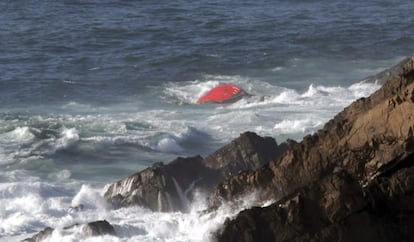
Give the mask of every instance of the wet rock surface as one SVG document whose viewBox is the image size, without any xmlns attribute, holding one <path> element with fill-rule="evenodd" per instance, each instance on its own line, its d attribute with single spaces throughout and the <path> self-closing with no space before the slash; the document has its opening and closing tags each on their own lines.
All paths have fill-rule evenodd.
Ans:
<svg viewBox="0 0 414 242">
<path fill-rule="evenodd" d="M 311 183 L 268 207 L 261 208 L 257 207 L 242 212 L 233 220 L 225 222 L 224 230 L 219 232 L 218 241 L 390 241 L 391 235 L 377 218 L 371 215 L 369 205 L 358 182 L 343 170 L 326 177 L 319 181 Z"/>
<path fill-rule="evenodd" d="M 229 144 L 223 147 L 204 159 L 200 156 L 185 158 L 179 158 L 167 164 L 158 163 L 146 169 L 110 185 L 105 193 L 105 197 L 116 207 L 138 205 L 149 208 L 154 211 L 168 212 L 169 211 L 187 211 L 196 191 L 208 193 L 220 182 L 240 172 L 257 169 L 270 161 L 276 159 L 287 147 L 286 143 L 278 146 L 274 139 L 267 137 L 263 138 L 251 132 L 246 132 Z"/>
<path fill-rule="evenodd" d="M 96 221 L 81 225 L 77 224 L 63 228 L 63 230 L 71 230 L 77 227 L 81 226 L 81 232 L 84 236 L 89 237 L 107 235 L 111 235 L 116 236 L 116 233 L 114 228 L 110 223 L 105 220 L 98 220 L 100 221 Z M 49 238 L 52 234 L 54 230 L 53 228 L 48 227 L 34 235 L 30 238 L 28 238 L 22 241 L 23 242 L 40 242 L 49 239 Z"/>
<path fill-rule="evenodd" d="M 54 229 L 50 228 L 51 227 L 46 227 L 45 229 L 39 232 L 30 238 L 25 239 L 21 242 L 39 242 L 44 240 L 48 238 L 52 233 Z"/>
<path fill-rule="evenodd" d="M 101 220 L 99 221 L 91 222 L 87 224 L 85 224 L 82 228 L 82 232 L 84 235 L 89 237 L 103 235 L 109 234 L 110 235 L 116 235 L 116 233 L 113 226 L 108 222 L 105 220 Z"/>
</svg>

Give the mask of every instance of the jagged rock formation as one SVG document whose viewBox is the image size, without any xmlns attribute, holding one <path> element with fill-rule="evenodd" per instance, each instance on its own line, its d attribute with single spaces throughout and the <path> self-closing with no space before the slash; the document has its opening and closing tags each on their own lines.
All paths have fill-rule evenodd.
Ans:
<svg viewBox="0 0 414 242">
<path fill-rule="evenodd" d="M 312 183 L 302 188 L 268 207 L 262 208 L 258 207 L 241 212 L 235 220 L 227 221 L 224 229 L 221 233 L 219 241 L 256 241 L 353 241 L 389 241 L 394 236 L 376 217 L 372 216 L 368 202 L 364 198 L 364 194 L 358 182 L 345 171 L 341 170 L 327 176 L 323 179 Z"/>
<path fill-rule="evenodd" d="M 402 73 L 404 65 L 409 61 L 409 58 L 405 58 L 396 65 L 390 68 L 388 68 L 381 72 L 371 76 L 369 76 L 363 79 L 363 81 L 368 82 L 375 83 L 375 82 L 382 85 L 387 81 L 395 76 L 397 76 Z"/>
<path fill-rule="evenodd" d="M 99 220 L 101 221 L 96 221 L 88 223 L 83 225 L 76 224 L 68 227 L 65 227 L 64 230 L 69 230 L 79 226 L 82 226 L 81 229 L 82 234 L 87 237 L 99 236 L 104 235 L 111 235 L 116 236 L 116 233 L 114 228 L 110 223 L 105 220 Z M 52 234 L 54 230 L 53 228 L 48 227 L 33 236 L 22 241 L 23 242 L 40 242 L 45 240 L 49 238 Z"/>
<path fill-rule="evenodd" d="M 412 241 L 412 232 L 414 228 L 414 156 L 403 160 L 400 167 L 389 170 L 370 181 L 368 186 L 363 187 L 350 175 L 344 170 L 339 170 L 307 185 L 267 207 L 257 207 L 243 211 L 233 220 L 228 220 L 221 231 L 217 231 L 217 241 L 237 241 L 254 242 L 264 241 Z"/>
<path fill-rule="evenodd" d="M 48 227 L 45 228 L 45 229 L 39 232 L 30 238 L 25 239 L 21 242 L 40 242 L 46 239 L 52 234 L 53 230 L 52 228 Z"/>
<path fill-rule="evenodd" d="M 235 220 L 227 222 L 225 227 L 218 236 L 218 241 L 412 241 L 410 234 L 414 226 L 414 138 L 413 134 L 414 122 L 414 55 L 390 70 L 389 78 L 379 90 L 367 98 L 361 98 L 346 108 L 315 134 L 306 136 L 301 143 L 292 144 L 282 156 L 257 170 L 233 176 L 218 185 L 210 197 L 210 207 L 217 207 L 223 199 L 230 201 L 254 190 L 259 192 L 258 200 L 275 199 L 280 201 L 266 208 L 255 208 L 240 213 Z M 340 175 L 345 179 L 338 179 L 337 170 L 349 175 Z"/>
<path fill-rule="evenodd" d="M 233 176 L 218 186 L 210 197 L 210 206 L 217 207 L 222 199 L 230 200 L 254 190 L 262 191 L 260 199 L 269 199 L 280 198 L 309 183 L 331 173 L 335 168 L 340 167 L 346 170 L 362 184 L 366 184 L 383 170 L 396 165 L 402 160 L 414 152 L 413 138 L 414 118 L 414 81 L 413 57 L 401 67 L 400 73 L 395 75 L 376 92 L 367 98 L 361 98 L 346 108 L 315 134 L 304 137 L 302 142 L 290 145 L 289 149 L 278 159 L 271 162 L 260 169 Z"/>
<path fill-rule="evenodd" d="M 140 205 L 151 209 L 154 211 L 186 211 L 189 207 L 190 203 L 194 197 L 194 192 L 197 190 L 208 193 L 217 183 L 241 171 L 256 169 L 276 158 L 286 149 L 286 144 L 278 146 L 275 140 L 271 138 L 262 138 L 251 132 L 246 132 L 230 143 L 204 159 L 199 156 L 187 158 L 179 158 L 165 165 L 161 163 L 154 164 L 153 166 L 112 184 L 107 189 L 105 196 L 115 207 L 122 206 Z"/>
<path fill-rule="evenodd" d="M 82 233 L 87 236 L 89 237 L 103 235 L 107 234 L 116 236 L 116 233 L 113 226 L 108 222 L 105 220 L 101 220 L 99 221 L 91 222 L 87 224 L 82 227 Z"/>
</svg>

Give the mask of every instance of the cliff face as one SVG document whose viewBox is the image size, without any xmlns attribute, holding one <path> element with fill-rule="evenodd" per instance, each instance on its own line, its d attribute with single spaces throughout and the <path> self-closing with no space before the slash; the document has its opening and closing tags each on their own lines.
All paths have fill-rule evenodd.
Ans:
<svg viewBox="0 0 414 242">
<path fill-rule="evenodd" d="M 210 197 L 210 207 L 217 207 L 223 199 L 230 201 L 253 190 L 261 191 L 258 200 L 275 199 L 279 201 L 266 208 L 255 208 L 241 212 L 234 220 L 228 221 L 216 238 L 220 241 L 405 241 L 410 241 L 410 232 L 414 227 L 414 172 L 414 55 L 392 69 L 389 73 L 389 78 L 380 89 L 369 97 L 358 100 L 345 109 L 315 134 L 307 136 L 299 143 L 291 145 L 283 155 L 260 169 L 233 176 L 218 185 Z"/>
</svg>

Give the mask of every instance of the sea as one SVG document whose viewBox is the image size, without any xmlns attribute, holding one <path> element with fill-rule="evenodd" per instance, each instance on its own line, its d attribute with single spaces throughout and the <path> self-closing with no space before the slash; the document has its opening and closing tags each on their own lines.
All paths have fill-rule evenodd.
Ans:
<svg viewBox="0 0 414 242">
<path fill-rule="evenodd" d="M 254 0 L 153 1 L 99 0 L 3 0 L 0 6 L 0 241 L 21 241 L 48 227 L 56 228 L 48 241 L 182 241 L 213 241 L 215 233 L 225 221 L 251 205 L 248 198 L 237 208 L 225 206 L 210 214 L 200 213 L 206 206 L 205 195 L 202 191 L 189 212 L 159 213 L 138 206 L 113 210 L 103 197 L 104 189 L 111 183 L 159 162 L 167 163 L 180 156 L 208 155 L 246 131 L 275 138 L 279 144 L 290 138 L 299 141 L 306 135 L 315 132 L 345 107 L 358 98 L 368 96 L 380 87 L 380 83 L 365 78 L 394 65 L 414 52 L 414 2 L 410 0 Z M 252 95 L 231 104 L 197 104 L 197 99 L 212 88 L 221 84 L 236 84 Z M 81 224 L 104 219 L 114 226 L 117 236 L 84 237 L 80 226 L 63 229 L 74 224 Z M 72 208 L 81 204 L 85 208 L 80 211 Z"/>
</svg>

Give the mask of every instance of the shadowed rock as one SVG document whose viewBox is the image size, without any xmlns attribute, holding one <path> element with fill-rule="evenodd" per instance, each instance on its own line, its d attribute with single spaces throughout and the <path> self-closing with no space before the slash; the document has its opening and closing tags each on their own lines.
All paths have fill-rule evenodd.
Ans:
<svg viewBox="0 0 414 242">
<path fill-rule="evenodd" d="M 30 238 L 25 239 L 21 242 L 40 242 L 48 238 L 52 233 L 54 229 L 50 228 L 51 227 L 46 227 L 45 229 L 39 232 Z"/>
<path fill-rule="evenodd" d="M 113 227 L 110 223 L 105 220 L 100 220 L 102 221 L 98 221 L 92 222 L 87 224 L 82 227 L 82 233 L 86 236 L 90 236 L 88 237 L 94 236 L 105 235 L 107 234 L 112 235 L 116 235 L 116 233 Z"/>
<path fill-rule="evenodd" d="M 412 231 L 414 231 L 414 156 L 410 156 L 402 161 L 399 166 L 395 167 L 384 172 L 378 176 L 366 186 L 365 191 L 368 201 L 372 208 L 372 212 L 398 236 L 394 241 L 412 241 Z"/>
<path fill-rule="evenodd" d="M 89 237 L 107 235 L 111 235 L 116 236 L 116 233 L 113 226 L 108 222 L 105 220 L 99 220 L 101 221 L 96 221 L 92 222 L 82 225 L 82 227 L 81 231 L 84 236 Z M 49 238 L 52 234 L 54 230 L 53 228 L 48 227 L 33 236 L 22 241 L 27 242 L 40 242 L 45 240 Z M 81 225 L 77 224 L 74 224 L 74 225 L 63 228 L 63 230 L 70 230 L 79 226 Z"/>
<path fill-rule="evenodd" d="M 109 186 L 104 196 L 116 207 L 138 205 L 149 208 L 154 211 L 160 211 L 164 212 L 171 211 L 186 210 L 188 206 L 190 195 L 196 185 L 197 187 L 208 186 L 208 181 L 218 181 L 219 177 L 219 173 L 203 165 L 201 156 L 186 158 L 178 158 L 165 166 L 163 163 L 156 163 L 151 167 L 119 181 Z"/>
<path fill-rule="evenodd" d="M 257 207 L 243 211 L 233 220 L 227 220 L 222 230 L 218 231 L 216 237 L 217 241 L 236 241 L 240 242 L 261 241 L 377 241 L 412 241 L 412 232 L 414 228 L 414 156 L 412 155 L 400 161 L 399 165 L 385 171 L 375 177 L 367 186 L 363 187 L 344 170 L 335 171 L 323 178 L 301 188 L 268 207 L 261 208 Z"/>
<path fill-rule="evenodd" d="M 358 182 L 343 170 L 327 176 L 323 179 L 302 188 L 268 207 L 262 208 L 258 207 L 243 211 L 232 221 L 227 221 L 223 230 L 219 232 L 218 241 L 235 242 L 300 241 L 389 241 L 393 236 L 369 211 L 369 205 L 364 198 L 364 194 Z"/>
<path fill-rule="evenodd" d="M 161 163 L 154 164 L 153 166 L 121 180 L 110 185 L 104 196 L 116 206 L 114 207 L 123 206 L 140 205 L 151 209 L 154 211 L 186 211 L 194 197 L 194 193 L 198 190 L 207 193 L 219 182 L 229 177 L 242 171 L 256 169 L 276 158 L 285 150 L 287 145 L 278 146 L 275 140 L 269 137 L 263 138 L 251 132 L 246 132 L 230 143 L 204 159 L 199 156 L 187 158 L 179 158 L 165 165 Z"/>
</svg>

